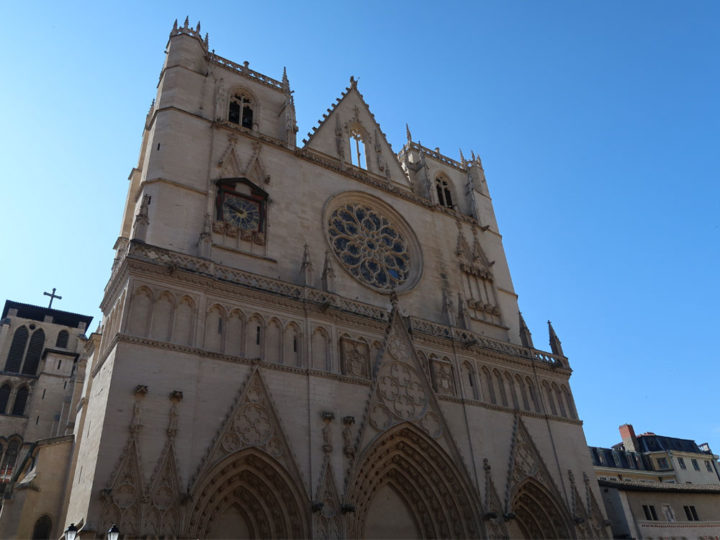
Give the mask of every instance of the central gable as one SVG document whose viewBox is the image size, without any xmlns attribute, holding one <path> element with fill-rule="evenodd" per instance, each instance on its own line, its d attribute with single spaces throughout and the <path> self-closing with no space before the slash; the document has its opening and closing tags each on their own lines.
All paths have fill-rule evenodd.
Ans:
<svg viewBox="0 0 720 540">
<path fill-rule="evenodd" d="M 410 181 L 401 166 L 386 137 L 357 87 L 357 81 L 351 77 L 351 84 L 324 116 L 318 127 L 313 130 L 304 148 L 311 149 L 340 160 L 345 168 L 356 167 L 386 178 L 399 186 L 411 188 Z"/>
</svg>

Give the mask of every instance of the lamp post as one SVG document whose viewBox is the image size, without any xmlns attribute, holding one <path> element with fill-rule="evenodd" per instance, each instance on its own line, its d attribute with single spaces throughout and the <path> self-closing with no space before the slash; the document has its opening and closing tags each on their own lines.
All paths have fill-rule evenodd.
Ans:
<svg viewBox="0 0 720 540">
<path fill-rule="evenodd" d="M 75 540 L 77 536 L 78 530 L 74 523 L 71 523 L 68 527 L 64 532 L 64 536 L 65 540 Z"/>
<path fill-rule="evenodd" d="M 116 524 L 113 524 L 109 530 L 107 532 L 107 539 L 110 540 L 119 540 L 120 534 L 120 532 Z"/>
</svg>

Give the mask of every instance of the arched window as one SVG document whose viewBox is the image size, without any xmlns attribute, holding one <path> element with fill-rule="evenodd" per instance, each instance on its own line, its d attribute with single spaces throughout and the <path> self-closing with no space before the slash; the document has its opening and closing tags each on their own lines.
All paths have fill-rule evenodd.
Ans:
<svg viewBox="0 0 720 540">
<path fill-rule="evenodd" d="M 68 344 L 69 334 L 66 330 L 61 330 L 58 335 L 57 337 L 56 344 L 55 346 L 61 348 L 67 348 Z"/>
<path fill-rule="evenodd" d="M 36 374 L 38 366 L 44 346 L 45 336 L 43 329 L 37 329 L 31 336 L 30 341 L 22 370 L 22 374 L 34 375 Z"/>
<path fill-rule="evenodd" d="M 11 392 L 11 388 L 9 384 L 5 383 L 0 389 L 0 414 L 5 414 L 6 412 L 10 394 Z"/>
<path fill-rule="evenodd" d="M 28 389 L 25 385 L 18 390 L 12 410 L 11 414 L 17 416 L 21 416 L 24 414 L 27 400 L 28 396 Z"/>
<path fill-rule="evenodd" d="M 0 477 L 7 478 L 12 475 L 14 466 L 21 446 L 21 440 L 14 438 L 8 443 L 7 449 L 3 457 L 0 467 Z M 4 489 L 4 485 L 0 484 Z"/>
<path fill-rule="evenodd" d="M 365 146 L 365 142 L 360 131 L 354 128 L 350 133 L 350 156 L 352 165 L 365 169 L 367 168 L 367 159 Z"/>
<path fill-rule="evenodd" d="M 52 521 L 50 517 L 46 514 L 39 517 L 35 524 L 32 535 L 32 540 L 49 540 L 51 535 L 52 529 Z"/>
<path fill-rule="evenodd" d="M 454 207 L 450 188 L 450 184 L 446 178 L 442 176 L 438 176 L 435 181 L 439 204 L 448 208 L 452 208 Z"/>
<path fill-rule="evenodd" d="M 6 362 L 5 367 L 5 371 L 19 373 L 29 334 L 27 328 L 22 326 L 15 331 Z"/>
<path fill-rule="evenodd" d="M 232 123 L 238 124 L 245 128 L 252 129 L 253 125 L 253 115 L 252 100 L 246 93 L 238 92 L 230 99 L 228 121 Z"/>
</svg>

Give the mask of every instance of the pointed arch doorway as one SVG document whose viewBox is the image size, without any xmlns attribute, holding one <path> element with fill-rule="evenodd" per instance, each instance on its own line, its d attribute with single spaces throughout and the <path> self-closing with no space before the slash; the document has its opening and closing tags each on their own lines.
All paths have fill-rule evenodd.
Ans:
<svg viewBox="0 0 720 540">
<path fill-rule="evenodd" d="M 484 536 L 477 515 L 480 505 L 469 481 L 441 446 L 413 424 L 403 423 L 385 432 L 367 449 L 361 454 L 348 482 L 348 496 L 356 508 L 349 521 L 349 536 L 361 538 L 420 538 L 472 538 Z"/>
<path fill-rule="evenodd" d="M 230 455 L 212 468 L 198 484 L 193 495 L 193 504 L 188 525 L 189 536 L 197 538 L 308 538 L 309 534 L 307 514 L 309 503 L 302 489 L 280 463 L 268 454 L 254 447 Z"/>
<path fill-rule="evenodd" d="M 515 518 L 509 522 L 511 537 L 520 537 L 530 539 L 551 539 L 572 538 L 568 517 L 561 507 L 554 499 L 548 490 L 543 487 L 541 483 L 533 479 L 527 479 L 518 487 L 513 498 L 511 508 Z"/>
</svg>

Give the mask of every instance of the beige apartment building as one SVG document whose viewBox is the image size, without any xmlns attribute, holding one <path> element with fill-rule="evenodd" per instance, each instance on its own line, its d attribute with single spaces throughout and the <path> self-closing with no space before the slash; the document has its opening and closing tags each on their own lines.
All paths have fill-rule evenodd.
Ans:
<svg viewBox="0 0 720 540">
<path fill-rule="evenodd" d="M 591 447 L 590 451 L 614 537 L 644 539 L 675 538 L 679 539 L 716 540 L 720 537 L 720 477 L 717 457 L 706 444 L 698 445 L 691 440 L 646 433 L 636 436 L 632 425 L 626 424 L 619 427 L 622 442 L 610 448 Z"/>
<path fill-rule="evenodd" d="M 69 436 L 53 444 L 39 443 L 34 463 L 17 472 L 0 516 L 0 535 L 30 535 L 42 515 L 51 521 L 55 537 L 74 522 L 82 537 L 103 536 L 113 523 L 128 537 L 235 538 L 388 538 L 392 537 L 495 538 L 596 538 L 609 536 L 600 493 L 570 386 L 571 367 L 551 326 L 549 351 L 537 349 L 521 316 L 480 157 L 449 157 L 408 138 L 395 153 L 353 78 L 304 141 L 298 142 L 293 95 L 287 74 L 275 79 L 213 53 L 205 36 L 186 22 L 171 31 L 155 99 L 146 117 L 138 165 L 131 171 L 116 256 L 102 302 L 102 326 L 87 339 L 75 378 L 78 395 Z M 37 494 L 55 503 L 56 510 L 36 513 Z M 19 488 L 31 481 L 37 490 Z"/>
</svg>

